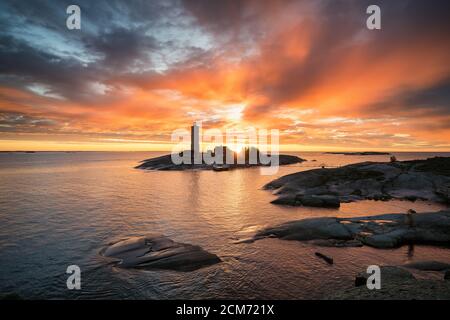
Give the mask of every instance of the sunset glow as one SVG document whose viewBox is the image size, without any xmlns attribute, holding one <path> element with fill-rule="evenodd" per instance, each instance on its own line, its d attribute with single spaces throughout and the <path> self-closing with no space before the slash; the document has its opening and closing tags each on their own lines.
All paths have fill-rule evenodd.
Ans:
<svg viewBox="0 0 450 320">
<path fill-rule="evenodd" d="M 280 130 L 280 150 L 311 151 L 349 150 L 450 151 L 450 58 L 449 25 L 445 8 L 430 6 L 421 1 L 401 4 L 394 1 L 381 1 L 385 11 L 382 30 L 372 31 L 365 27 L 367 1 L 266 1 L 263 7 L 259 1 L 153 1 L 121 11 L 115 1 L 103 3 L 101 7 L 89 2 L 82 6 L 83 22 L 81 31 L 69 31 L 61 21 L 65 20 L 64 0 L 59 7 L 48 8 L 44 16 L 30 3 L 13 2 L 0 4 L 3 27 L 0 33 L 0 150 L 171 150 L 170 136 L 174 129 L 187 128 L 195 121 L 202 121 L 204 127 L 221 129 L 250 127 Z M 22 19 L 13 18 L 20 11 Z"/>
</svg>

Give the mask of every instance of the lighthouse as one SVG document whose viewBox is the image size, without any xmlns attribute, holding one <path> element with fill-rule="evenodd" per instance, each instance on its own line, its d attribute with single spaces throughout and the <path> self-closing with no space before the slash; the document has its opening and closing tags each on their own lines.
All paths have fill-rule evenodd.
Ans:
<svg viewBox="0 0 450 320">
<path fill-rule="evenodd" d="M 200 140 L 200 127 L 196 124 L 198 123 L 194 123 L 191 127 L 191 163 L 196 164 L 201 164 L 202 160 L 201 161 Z"/>
</svg>

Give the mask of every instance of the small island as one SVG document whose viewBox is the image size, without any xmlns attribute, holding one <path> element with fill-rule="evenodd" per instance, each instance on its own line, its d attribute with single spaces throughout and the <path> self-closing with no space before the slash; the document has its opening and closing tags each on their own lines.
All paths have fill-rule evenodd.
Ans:
<svg viewBox="0 0 450 320">
<path fill-rule="evenodd" d="M 251 163 L 247 161 L 240 163 L 237 160 L 237 153 L 233 152 L 235 161 L 229 164 L 226 163 L 222 165 L 214 164 L 208 164 L 204 162 L 200 164 L 177 164 L 173 163 L 171 154 L 165 155 L 159 157 L 143 160 L 138 166 L 134 167 L 138 169 L 157 170 L 171 170 L 175 171 L 190 170 L 208 170 L 223 171 L 231 169 L 242 168 L 258 167 L 263 166 L 269 166 L 258 161 L 257 163 Z M 279 165 L 287 165 L 304 162 L 305 160 L 297 156 L 280 154 L 278 157 Z M 203 152 L 202 156 L 206 154 Z M 190 152 L 189 150 L 184 152 Z"/>
<path fill-rule="evenodd" d="M 156 170 L 171 170 L 175 171 L 190 170 L 203 170 L 226 171 L 231 169 L 267 166 L 287 165 L 291 164 L 300 163 L 306 160 L 296 156 L 290 155 L 263 153 L 257 148 L 252 146 L 243 148 L 239 153 L 226 146 L 215 146 L 213 150 L 209 150 L 206 152 L 200 152 L 200 143 L 199 128 L 195 123 L 191 128 L 191 149 L 154 158 L 144 160 L 135 168 L 139 169 Z M 174 158 L 183 159 L 181 162 L 174 161 Z"/>
<path fill-rule="evenodd" d="M 345 155 L 355 155 L 364 156 L 383 155 L 391 155 L 391 153 L 385 152 L 378 152 L 368 151 L 366 152 L 325 152 L 325 154 Z"/>
</svg>

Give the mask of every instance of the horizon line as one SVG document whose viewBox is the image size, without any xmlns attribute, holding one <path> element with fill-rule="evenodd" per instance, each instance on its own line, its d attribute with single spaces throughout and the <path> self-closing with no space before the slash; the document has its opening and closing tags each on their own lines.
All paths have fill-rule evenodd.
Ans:
<svg viewBox="0 0 450 320">
<path fill-rule="evenodd" d="M 278 152 L 281 153 L 293 152 L 298 153 L 304 152 L 327 153 L 352 153 L 365 152 L 388 153 L 450 153 L 450 150 L 443 151 L 441 150 L 426 151 L 408 150 L 345 150 L 285 150 Z M 0 150 L 0 153 L 48 153 L 52 152 L 67 153 L 71 153 L 78 152 L 76 153 L 85 152 L 172 152 L 169 150 Z"/>
</svg>

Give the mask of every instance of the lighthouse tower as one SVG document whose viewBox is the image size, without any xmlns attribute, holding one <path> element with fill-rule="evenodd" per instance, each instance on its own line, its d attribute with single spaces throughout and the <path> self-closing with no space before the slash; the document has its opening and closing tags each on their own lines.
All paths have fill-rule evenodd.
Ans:
<svg viewBox="0 0 450 320">
<path fill-rule="evenodd" d="M 196 164 L 201 164 L 200 139 L 200 131 L 199 133 L 200 127 L 196 124 L 198 123 L 194 123 L 191 127 L 191 163 Z"/>
</svg>

